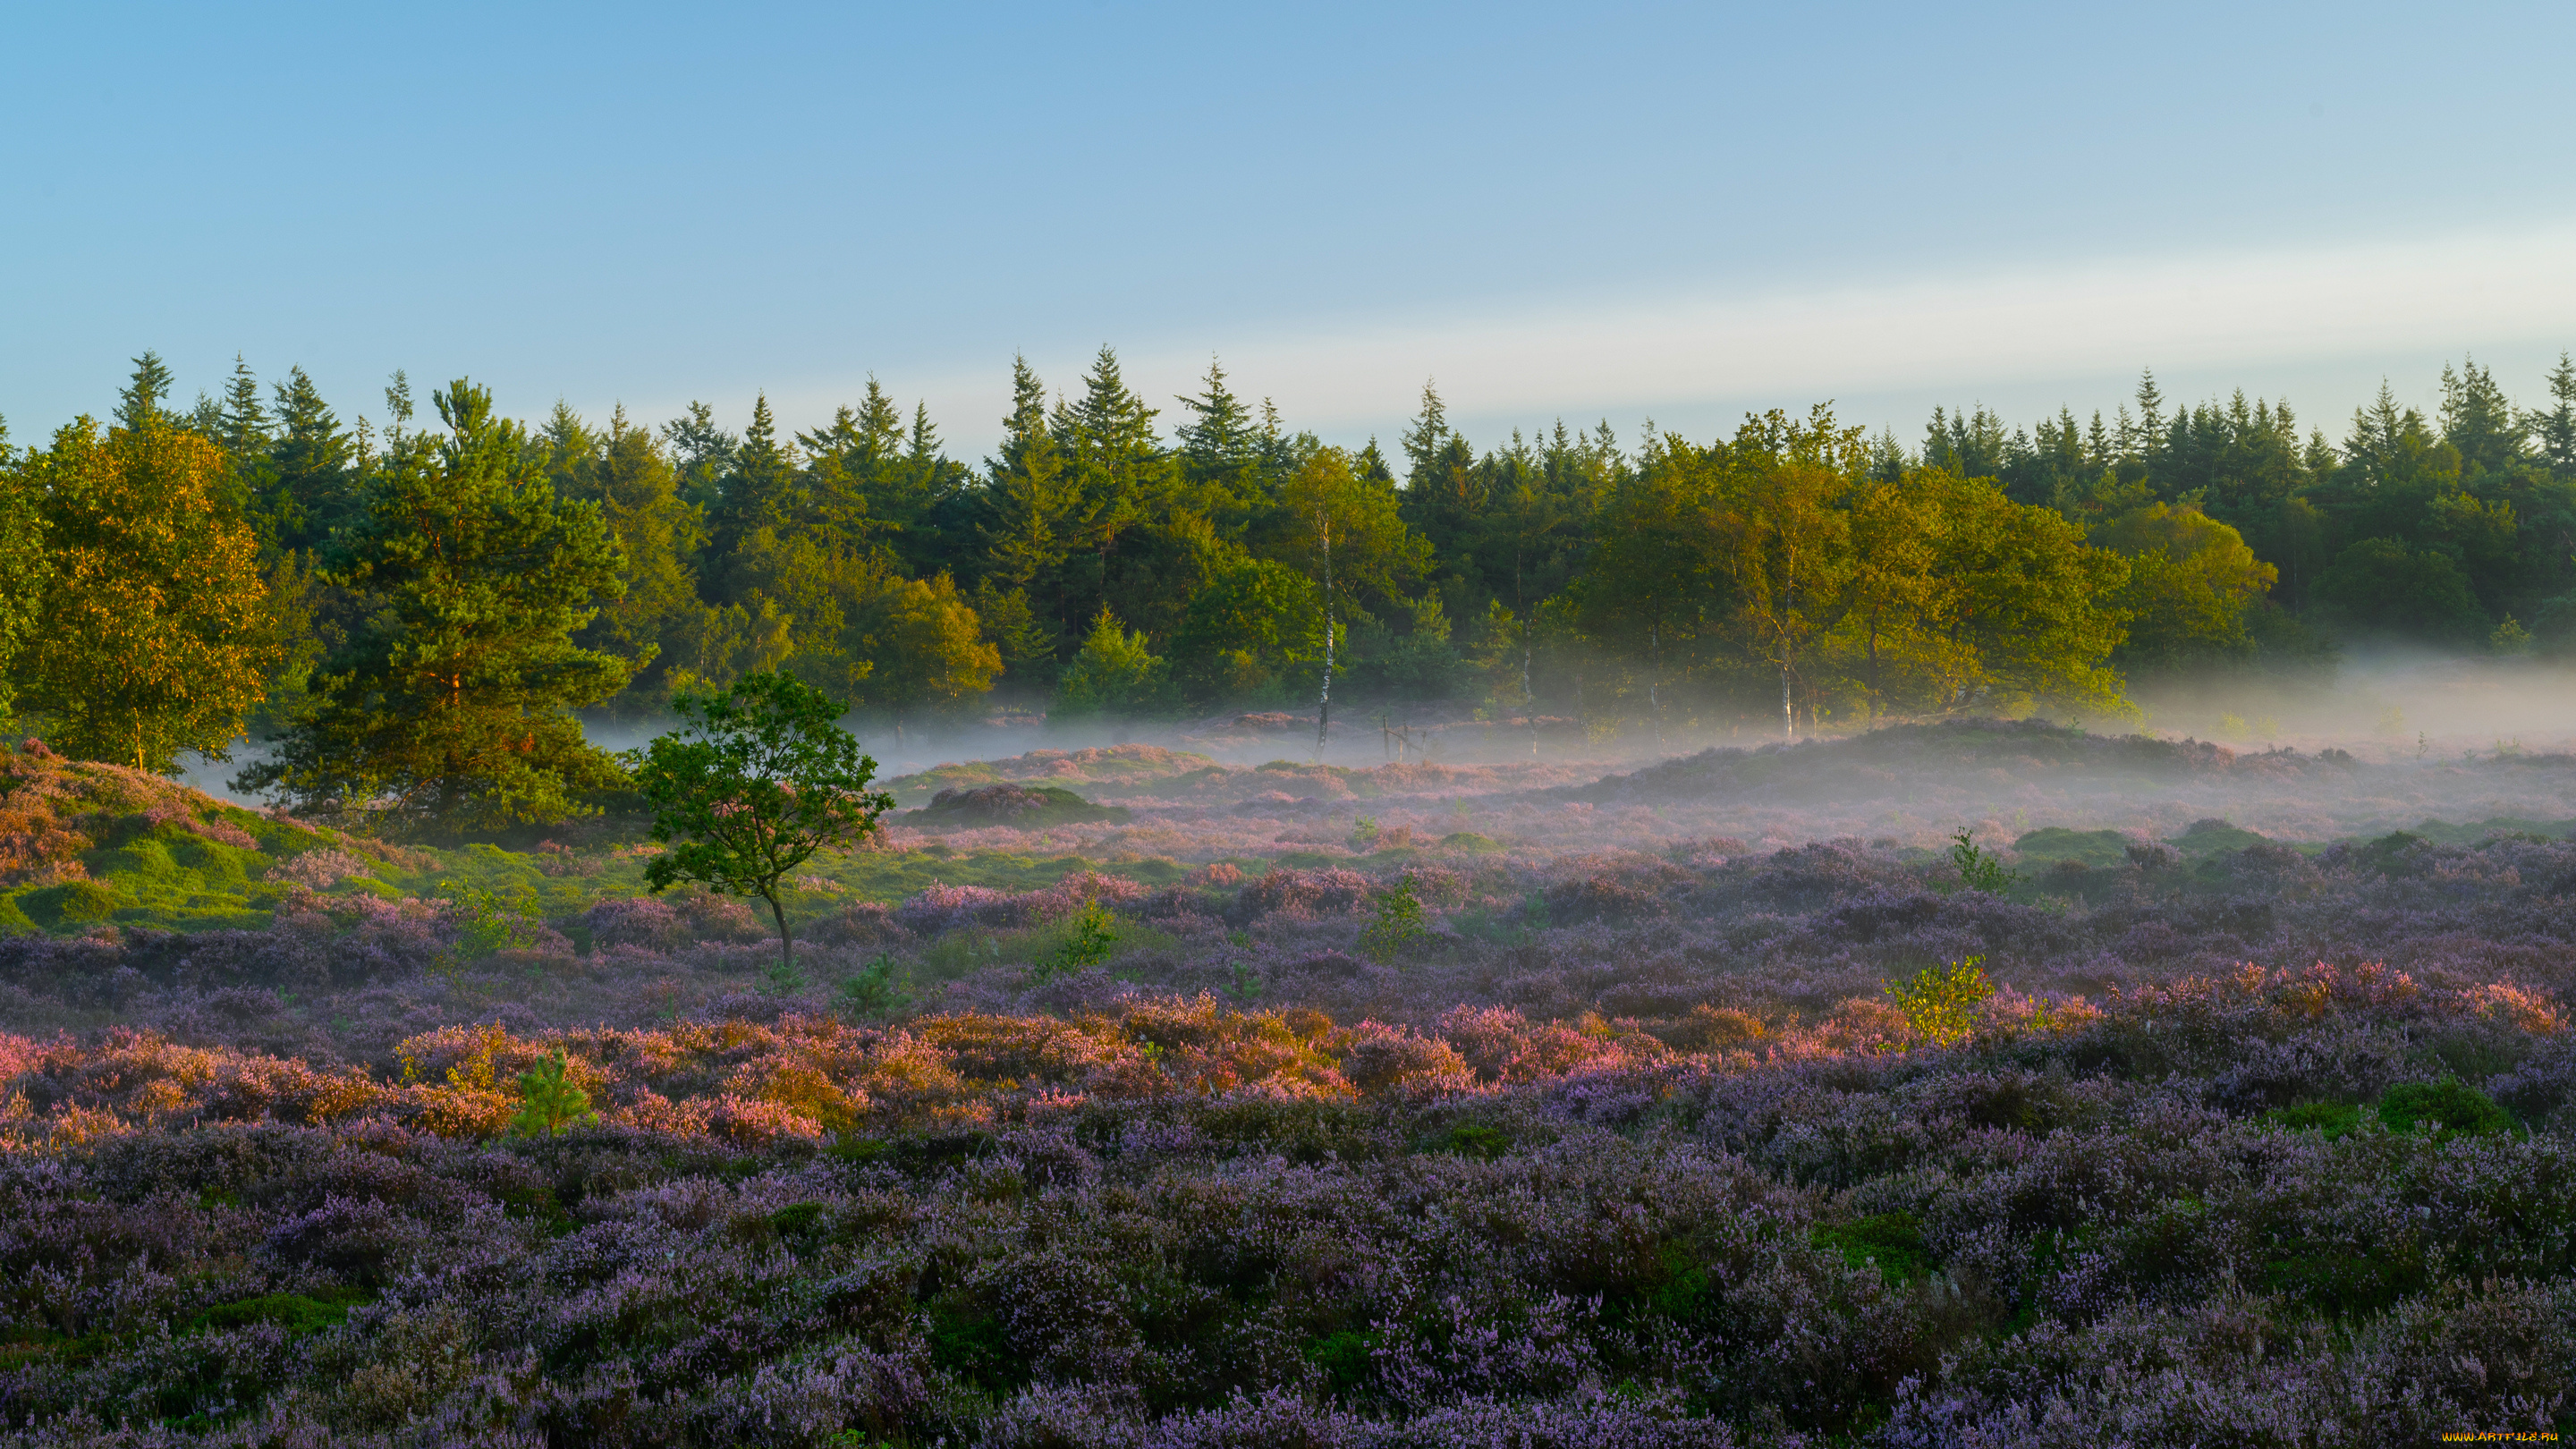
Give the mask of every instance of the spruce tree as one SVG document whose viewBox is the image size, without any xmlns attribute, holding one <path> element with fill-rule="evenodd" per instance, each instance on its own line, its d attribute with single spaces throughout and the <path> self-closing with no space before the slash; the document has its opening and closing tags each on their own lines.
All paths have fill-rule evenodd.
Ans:
<svg viewBox="0 0 2576 1449">
<path fill-rule="evenodd" d="M 2542 461 L 2562 480 L 2576 480 L 2576 360 L 2564 351 L 2547 378 L 2552 407 L 2526 417 L 2526 427 L 2535 438 Z"/>
<path fill-rule="evenodd" d="M 798 521 L 802 512 L 793 449 L 780 445 L 773 414 L 763 394 L 757 396 L 753 417 L 733 455 L 732 466 L 723 477 L 717 499 L 709 512 L 710 571 L 719 574 L 728 599 L 736 595 L 730 562 L 751 536 L 764 529 L 783 530 Z"/>
<path fill-rule="evenodd" d="M 222 427 L 218 440 L 238 463 L 264 454 L 269 442 L 269 419 L 261 403 L 257 381 L 238 352 L 235 371 L 226 386 Z"/>
<path fill-rule="evenodd" d="M 338 529 L 349 522 L 358 506 L 358 448 L 301 366 L 293 366 L 285 380 L 274 385 L 276 428 L 268 455 L 274 472 L 264 480 L 267 492 L 253 505 L 275 522 L 279 543 L 301 551 L 318 548 Z"/>
<path fill-rule="evenodd" d="M 148 350 L 139 357 L 132 359 L 135 369 L 127 387 L 120 392 L 118 408 L 115 415 L 117 425 L 127 429 L 141 429 L 163 412 L 162 402 L 169 396 L 174 376 L 154 351 Z"/>
</svg>

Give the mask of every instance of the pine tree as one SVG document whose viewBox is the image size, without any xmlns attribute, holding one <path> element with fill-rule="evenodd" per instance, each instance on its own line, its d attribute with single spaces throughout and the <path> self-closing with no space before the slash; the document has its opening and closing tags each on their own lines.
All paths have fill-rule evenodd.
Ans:
<svg viewBox="0 0 2576 1449">
<path fill-rule="evenodd" d="M 994 521 L 986 531 L 993 575 L 1010 587 L 1027 588 L 1055 571 L 1076 545 L 1081 502 L 1046 414 L 1043 383 L 1023 357 L 1014 359 L 1014 409 L 1007 419 L 999 456 L 990 465 L 989 499 Z M 1059 607 L 1048 621 L 1049 633 L 1061 633 L 1064 615 Z"/>
<path fill-rule="evenodd" d="M 1104 344 L 1084 380 L 1084 396 L 1065 412 L 1064 445 L 1080 490 L 1087 529 L 1082 543 L 1097 554 L 1101 580 L 1106 578 L 1107 559 L 1123 532 L 1156 515 L 1165 500 L 1164 455 L 1153 425 L 1158 412 L 1125 385 L 1114 350 Z"/>
<path fill-rule="evenodd" d="M 580 797 L 622 779 L 613 759 L 587 743 L 571 710 L 599 702 L 629 682 L 635 663 L 577 646 L 570 637 L 623 592 L 622 558 L 596 504 L 560 498 L 534 461 L 527 431 L 493 415 L 490 391 L 461 379 L 433 397 L 450 433 L 412 465 L 386 469 L 373 478 L 362 509 L 331 554 L 326 580 L 361 596 L 360 622 L 311 683 L 312 706 L 271 759 L 244 772 L 239 787 L 275 790 L 304 810 L 366 814 L 417 830 L 446 831 L 558 820 L 585 810 Z"/>
<path fill-rule="evenodd" d="M 2457 372 L 2446 364 L 2441 380 L 2443 398 L 2439 419 L 2443 439 L 2459 450 L 2465 471 L 2474 470 L 2501 475 L 2521 459 L 2527 443 L 2527 423 L 2518 416 L 2489 369 L 2478 366 L 2470 356 Z"/>
<path fill-rule="evenodd" d="M 705 513 L 711 513 L 722 494 L 722 481 L 732 469 L 739 441 L 715 425 L 711 405 L 692 400 L 684 416 L 664 425 L 660 435 L 672 453 L 681 499 Z"/>
<path fill-rule="evenodd" d="M 45 541 L 42 495 L 34 478 L 16 468 L 4 418 L 0 418 L 0 722 L 11 718 L 15 697 L 11 666 L 37 626 L 52 568 Z"/>
<path fill-rule="evenodd" d="M 2139 410 L 2136 454 L 2152 464 L 2162 452 L 2166 433 L 2163 397 L 2150 368 L 2142 370 L 2141 379 L 2135 395 Z"/>
<path fill-rule="evenodd" d="M 1176 429 L 1177 455 L 1184 482 L 1189 486 L 1194 507 L 1206 515 L 1232 514 L 1260 503 L 1267 492 L 1259 475 L 1260 435 L 1249 409 L 1229 390 L 1222 366 L 1212 359 L 1201 394 L 1177 399 L 1193 418 Z"/>
</svg>

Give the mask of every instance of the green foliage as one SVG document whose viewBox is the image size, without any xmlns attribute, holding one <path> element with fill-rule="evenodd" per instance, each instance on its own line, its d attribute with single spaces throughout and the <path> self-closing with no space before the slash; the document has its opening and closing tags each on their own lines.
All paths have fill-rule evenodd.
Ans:
<svg viewBox="0 0 2576 1449">
<path fill-rule="evenodd" d="M 145 406 L 134 424 L 103 435 L 86 417 L 58 431 L 51 448 L 26 460 L 19 503 L 0 496 L 0 546 L 32 537 L 24 502 L 34 501 L 46 551 L 42 566 L 0 562 L 0 582 L 16 600 L 0 596 L 0 646 L 20 645 L 14 671 L 23 704 L 43 717 L 48 741 L 65 754 L 169 773 L 184 750 L 223 759 L 263 691 L 278 648 L 268 629 L 267 591 L 256 562 L 256 541 L 227 487 L 230 462 L 216 445 Z M 25 629 L 24 598 L 42 576 L 37 628 Z"/>
<path fill-rule="evenodd" d="M 488 888 L 447 880 L 440 883 L 441 890 L 453 904 L 459 925 L 458 954 L 468 959 L 481 959 L 506 949 L 525 949 L 537 945 L 543 918 L 537 898 L 525 889 L 507 898 Z"/>
<path fill-rule="evenodd" d="M 1914 1033 L 1937 1045 L 1951 1045 L 1964 1040 L 1974 1032 L 1981 1006 L 1997 989 L 1983 969 L 1981 956 L 1946 965 L 1924 967 L 1903 984 L 1882 983 L 1882 987 L 1903 1014 Z"/>
<path fill-rule="evenodd" d="M 1304 1348 L 1304 1356 L 1323 1376 L 1332 1393 L 1347 1397 L 1361 1392 L 1374 1378 L 1374 1358 L 1384 1339 L 1384 1334 L 1370 1331 L 1342 1330 L 1310 1341 Z"/>
<path fill-rule="evenodd" d="M 1067 933 L 1055 953 L 1031 973 L 1036 980 L 1045 981 L 1105 964 L 1113 955 L 1121 934 L 1114 916 L 1094 899 L 1070 920 Z"/>
<path fill-rule="evenodd" d="M 518 1077 L 521 1104 L 509 1127 L 513 1135 L 524 1137 L 551 1137 L 570 1127 L 597 1119 L 587 1093 L 568 1075 L 568 1058 L 560 1051 Z"/>
<path fill-rule="evenodd" d="M 1373 894 L 1373 920 L 1362 932 L 1360 944 L 1364 953 L 1374 960 L 1387 964 L 1398 960 L 1417 945 L 1426 932 L 1424 910 L 1417 893 L 1414 877 L 1408 873 L 1386 889 Z"/>
<path fill-rule="evenodd" d="M 1060 675 L 1051 714 L 1068 720 L 1095 718 L 1130 720 L 1161 713 L 1169 706 L 1166 661 L 1151 653 L 1144 633 L 1124 631 L 1115 616 L 1104 606 L 1095 618 L 1090 634 Z"/>
<path fill-rule="evenodd" d="M 1183 694 L 1194 703 L 1261 700 L 1279 695 L 1289 673 L 1321 658 L 1323 618 L 1318 588 L 1303 573 L 1273 560 L 1244 557 L 1217 571 L 1190 598 L 1185 616 L 1171 639 L 1176 672 Z"/>
<path fill-rule="evenodd" d="M 305 1337 L 343 1324 L 352 1305 L 363 1302 L 372 1296 L 359 1289 L 324 1289 L 314 1296 L 284 1293 L 269 1294 L 219 1305 L 199 1313 L 188 1322 L 189 1331 L 202 1332 L 271 1324 L 281 1327 L 291 1339 Z"/>
<path fill-rule="evenodd" d="M 1953 836 L 1949 856 L 1962 889 L 1997 895 L 2001 895 L 2019 881 L 2019 876 L 2005 867 L 1999 858 L 1982 850 L 1975 842 L 1971 831 L 1964 828 Z"/>
<path fill-rule="evenodd" d="M 2512 1116 L 2485 1094 L 2453 1079 L 2431 1084 L 2403 1084 L 2386 1091 L 2376 1112 L 2381 1123 L 2394 1133 L 2423 1130 L 2468 1135 L 2509 1132 L 2514 1126 Z"/>
<path fill-rule="evenodd" d="M 2363 1111 L 2355 1105 L 2320 1101 L 2299 1103 L 2265 1113 L 2264 1120 L 2286 1130 L 2319 1132 L 2327 1140 L 2340 1140 L 2358 1130 Z"/>
<path fill-rule="evenodd" d="M 1510 1134 L 1503 1129 L 1482 1124 L 1463 1124 L 1452 1128 L 1433 1142 L 1432 1149 L 1487 1160 L 1500 1158 L 1511 1151 L 1513 1144 Z"/>
<path fill-rule="evenodd" d="M 2436 548 L 2410 548 L 2404 540 L 2383 537 L 2360 540 L 2342 552 L 2317 580 L 2316 595 L 2352 628 L 2438 642 L 2462 643 L 2485 638 L 2490 628 L 2467 578 L 2455 560 Z"/>
<path fill-rule="evenodd" d="M 362 512 L 336 544 L 322 577 L 364 601 L 359 623 L 310 684 L 312 703 L 269 761 L 243 772 L 242 787 L 274 790 L 307 811 L 344 811 L 421 829 L 493 828 L 516 822 L 559 820 L 583 811 L 582 796 L 623 783 L 614 759 L 587 743 L 571 710 L 603 700 L 626 684 L 639 663 L 577 646 L 571 636 L 624 591 L 623 559 L 596 505 L 562 498 L 539 467 L 524 427 L 493 416 L 490 392 L 461 380 L 435 397 L 452 434 L 433 448 L 416 449 L 371 478 Z"/>
<path fill-rule="evenodd" d="M 1916 1219 L 1909 1213 L 1899 1211 L 1867 1217 L 1848 1224 L 1821 1225 L 1812 1230 L 1811 1241 L 1818 1247 L 1839 1251 L 1854 1268 L 1874 1266 L 1891 1284 L 1920 1280 L 1932 1270 L 1932 1260 Z"/>
<path fill-rule="evenodd" d="M 673 702 L 684 728 L 652 740 L 635 767 L 636 788 L 654 811 L 653 838 L 672 846 L 647 864 L 647 877 L 656 892 L 684 880 L 768 901 L 779 931 L 782 965 L 792 971 L 792 941 L 778 890 L 786 875 L 821 851 L 852 846 L 871 832 L 893 798 L 870 788 L 876 764 L 836 722 L 842 710 L 823 694 L 786 675 L 750 675 L 717 694 L 682 693 Z"/>
<path fill-rule="evenodd" d="M 111 918 L 120 905 L 117 894 L 107 886 L 95 880 L 75 880 L 23 893 L 17 897 L 18 907 L 34 922 L 49 929 L 90 924 Z"/>
<path fill-rule="evenodd" d="M 2114 656 L 2126 667 L 2172 668 L 2249 658 L 2254 644 L 2248 621 L 2277 580 L 2277 568 L 2258 559 L 2237 530 L 2204 514 L 2196 505 L 2154 502 L 2128 512 L 2092 530 L 2089 540 L 2130 560 L 2130 576 L 2123 604 L 2129 615 L 2128 636 Z"/>
<path fill-rule="evenodd" d="M 911 994 L 908 973 L 902 972 L 891 954 L 882 953 L 840 984 L 839 998 L 845 1009 L 864 1018 L 883 1018 L 893 1015 L 905 1005 Z"/>
</svg>

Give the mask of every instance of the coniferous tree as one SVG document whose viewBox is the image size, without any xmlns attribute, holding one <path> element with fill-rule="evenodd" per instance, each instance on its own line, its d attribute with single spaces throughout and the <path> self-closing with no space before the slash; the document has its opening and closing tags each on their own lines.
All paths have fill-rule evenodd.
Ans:
<svg viewBox="0 0 2576 1449">
<path fill-rule="evenodd" d="M 304 810 L 367 815 L 416 830 L 450 830 L 559 819 L 583 811 L 582 795 L 622 779 L 613 759 L 587 743 L 570 710 L 599 702 L 627 683 L 635 663 L 576 645 L 571 636 L 623 592 L 622 557 L 597 505 L 559 497 L 538 466 L 525 429 L 493 415 L 490 392 L 461 379 L 433 396 L 449 435 L 371 480 L 361 511 L 331 552 L 326 579 L 361 596 L 365 607 L 348 643 L 315 675 L 310 709 L 282 741 L 278 756 L 243 772 L 242 788 L 274 790 Z"/>
<path fill-rule="evenodd" d="M 257 381 L 238 352 L 235 369 L 226 386 L 221 430 L 217 439 L 237 461 L 255 458 L 266 452 L 270 439 L 269 418 L 261 403 Z"/>
<path fill-rule="evenodd" d="M 2561 480 L 2576 481 L 2576 360 L 2565 351 L 2546 378 L 2552 406 L 2526 415 L 2525 426 L 2536 441 L 2540 458 Z"/>
<path fill-rule="evenodd" d="M 279 545 L 296 550 L 316 550 L 351 521 L 358 505 L 358 441 L 342 426 L 302 367 L 294 366 L 285 380 L 275 385 L 275 430 L 269 453 L 271 468 L 261 477 L 267 493 L 253 504 L 272 521 Z"/>
<path fill-rule="evenodd" d="M 718 586 L 724 599 L 737 600 L 740 592 L 729 563 L 760 531 L 781 532 L 794 525 L 804 513 L 792 446 L 779 443 L 774 415 L 763 393 L 757 396 L 752 419 L 732 457 L 732 466 L 723 477 L 716 502 L 708 514 L 711 555 L 719 564 Z"/>
<path fill-rule="evenodd" d="M 131 430 L 142 429 L 164 412 L 163 404 L 170 394 L 174 376 L 155 352 L 149 349 L 133 361 L 135 369 L 127 387 L 121 391 L 115 418 L 117 426 Z"/>
<path fill-rule="evenodd" d="M 1043 384 L 1024 358 L 1014 359 L 1014 401 L 998 456 L 989 463 L 988 504 L 992 517 L 985 531 L 991 575 L 1002 587 L 1030 591 L 1033 608 L 1042 588 L 1050 598 L 1045 622 L 1060 639 L 1066 622 L 1060 576 L 1061 566 L 1081 541 L 1082 499 L 1046 414 Z"/>
<path fill-rule="evenodd" d="M 678 475 L 678 492 L 683 501 L 709 515 L 721 499 L 724 478 L 733 468 L 739 440 L 716 425 L 711 405 L 692 400 L 683 416 L 664 425 L 661 438 L 669 449 Z"/>
<path fill-rule="evenodd" d="M 2477 365 L 2473 358 L 2465 358 L 2457 373 L 2446 364 L 2441 377 L 2443 399 L 2439 418 L 2442 437 L 2460 453 L 2463 468 L 2501 475 L 2521 460 L 2527 441 L 2527 424 L 2515 411 L 2490 370 Z"/>
</svg>

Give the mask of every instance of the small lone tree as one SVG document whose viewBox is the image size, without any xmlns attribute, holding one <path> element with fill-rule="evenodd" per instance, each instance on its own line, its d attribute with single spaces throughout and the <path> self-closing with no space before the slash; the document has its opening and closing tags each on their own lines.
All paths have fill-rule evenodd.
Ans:
<svg viewBox="0 0 2576 1449">
<path fill-rule="evenodd" d="M 560 1051 L 518 1077 L 522 1103 L 510 1126 L 513 1134 L 525 1137 L 551 1137 L 575 1125 L 597 1119 L 587 1094 L 570 1076 L 566 1054 Z"/>
<path fill-rule="evenodd" d="M 723 691 L 707 694 L 682 691 L 672 701 L 684 728 L 652 740 L 635 769 L 636 786 L 655 811 L 652 838 L 672 846 L 647 864 L 647 879 L 656 893 L 681 880 L 768 901 L 781 936 L 782 971 L 792 971 L 792 943 L 777 888 L 788 873 L 824 849 L 847 847 L 869 834 L 893 797 L 869 789 L 877 764 L 838 723 L 841 705 L 791 676 L 764 673 L 745 676 Z"/>
</svg>

